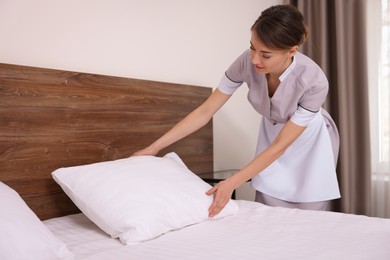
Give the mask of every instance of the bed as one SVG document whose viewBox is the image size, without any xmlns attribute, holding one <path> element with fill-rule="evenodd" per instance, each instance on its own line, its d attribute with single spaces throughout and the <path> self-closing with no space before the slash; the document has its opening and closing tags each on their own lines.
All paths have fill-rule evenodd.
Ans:
<svg viewBox="0 0 390 260">
<path fill-rule="evenodd" d="M 226 214 L 216 219 L 205 219 L 202 210 L 194 212 L 204 217 L 173 228 L 169 228 L 149 238 L 126 244 L 126 236 L 110 234 L 94 215 L 79 202 L 72 192 L 63 187 L 55 178 L 59 176 L 71 176 L 68 170 L 76 170 L 84 174 L 83 166 L 95 167 L 90 176 L 101 176 L 94 171 L 107 163 L 116 162 L 127 163 L 131 154 L 149 144 L 205 100 L 212 93 L 210 88 L 188 85 L 50 69 L 7 64 L 0 64 L 0 207 L 0 259 L 36 259 L 36 254 L 43 254 L 39 259 L 280 259 L 390 259 L 390 220 L 342 213 L 309 211 L 271 207 L 258 203 L 242 200 L 232 200 Z M 184 171 L 189 175 L 176 175 L 167 181 L 175 188 L 181 177 L 186 176 L 199 186 L 187 188 L 188 192 L 209 185 L 195 175 L 213 171 L 213 127 L 210 121 L 204 128 L 162 151 L 157 158 L 145 158 L 143 165 L 149 166 L 157 160 L 173 160 L 180 163 L 177 169 Z M 189 205 L 189 212 L 198 206 L 191 202 L 194 196 L 184 199 L 185 191 L 177 204 L 157 200 L 152 208 L 145 209 L 148 215 L 155 215 L 157 223 L 147 224 L 146 229 L 181 218 L 183 209 Z M 152 195 L 143 188 L 141 180 L 137 179 L 137 185 L 130 186 L 143 196 L 131 195 L 132 203 Z M 161 218 L 165 207 L 177 210 L 174 216 Z M 99 185 L 102 179 L 89 177 L 87 184 L 81 185 L 83 190 L 91 183 Z M 203 208 L 212 198 L 205 198 L 199 205 Z M 143 222 L 146 215 L 140 215 L 138 222 Z M 165 189 L 160 197 L 171 193 Z M 103 188 L 98 195 L 104 193 L 107 188 Z"/>
</svg>

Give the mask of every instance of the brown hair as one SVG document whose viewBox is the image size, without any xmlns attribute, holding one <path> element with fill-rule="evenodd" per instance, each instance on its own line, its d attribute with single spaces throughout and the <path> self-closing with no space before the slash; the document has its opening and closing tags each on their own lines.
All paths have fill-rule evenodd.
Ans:
<svg viewBox="0 0 390 260">
<path fill-rule="evenodd" d="M 291 5 L 276 5 L 264 10 L 252 26 L 251 29 L 254 32 L 264 45 L 271 49 L 288 49 L 296 45 L 300 45 L 304 43 L 307 37 L 307 28 L 303 22 L 304 18 L 297 8 Z"/>
</svg>

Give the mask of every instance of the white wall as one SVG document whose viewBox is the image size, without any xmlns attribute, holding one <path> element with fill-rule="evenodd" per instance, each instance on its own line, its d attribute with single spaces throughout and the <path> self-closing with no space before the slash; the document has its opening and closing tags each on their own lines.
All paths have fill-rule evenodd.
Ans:
<svg viewBox="0 0 390 260">
<path fill-rule="evenodd" d="M 250 27 L 264 9 L 272 5 L 282 3 L 282 0 L 146 0 L 68 0 L 64 1 L 54 0 L 0 0 L 0 62 L 7 63 L 110 75 L 215 87 L 226 69 L 237 56 L 249 46 Z M 251 108 L 246 99 L 247 89 L 243 86 L 214 117 L 215 170 L 241 168 L 253 158 L 260 118 Z M 239 190 L 238 197 L 251 199 L 253 195 L 246 186 L 245 190 Z"/>
</svg>

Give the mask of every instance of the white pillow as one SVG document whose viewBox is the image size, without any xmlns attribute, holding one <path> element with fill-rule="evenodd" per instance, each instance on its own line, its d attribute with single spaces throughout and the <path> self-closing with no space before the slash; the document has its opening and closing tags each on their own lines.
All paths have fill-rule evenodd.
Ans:
<svg viewBox="0 0 390 260">
<path fill-rule="evenodd" d="M 122 243 L 129 245 L 152 239 L 166 232 L 204 221 L 208 220 L 208 209 L 214 199 L 204 193 L 212 187 L 189 170 L 176 153 L 169 153 L 163 157 L 147 156 L 138 156 L 112 161 L 57 169 L 52 174 L 54 179 L 84 214 L 99 227 L 113 238 L 119 238 Z M 231 200 L 224 209 L 215 218 L 220 218 L 233 214 L 238 210 L 238 206 Z"/>
<path fill-rule="evenodd" d="M 17 259 L 30 260 L 36 260 L 73 259 L 73 255 L 69 251 L 64 243 L 58 240 L 44 224 L 39 219 L 31 210 L 17 192 L 0 181 L 0 259 L 5 260 L 13 260 Z"/>
</svg>

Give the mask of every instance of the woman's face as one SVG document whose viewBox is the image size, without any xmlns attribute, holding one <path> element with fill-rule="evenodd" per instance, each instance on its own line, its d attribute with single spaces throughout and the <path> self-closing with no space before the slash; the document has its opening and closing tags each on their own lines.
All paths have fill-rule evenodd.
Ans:
<svg viewBox="0 0 390 260">
<path fill-rule="evenodd" d="M 284 71 L 292 62 L 292 58 L 296 52 L 299 46 L 295 46 L 288 50 L 270 49 L 265 46 L 258 38 L 255 32 L 252 32 L 250 51 L 252 62 L 255 67 L 257 72 L 263 74 L 268 74 L 266 73 L 274 74 L 280 76 Z"/>
</svg>

